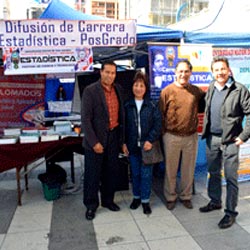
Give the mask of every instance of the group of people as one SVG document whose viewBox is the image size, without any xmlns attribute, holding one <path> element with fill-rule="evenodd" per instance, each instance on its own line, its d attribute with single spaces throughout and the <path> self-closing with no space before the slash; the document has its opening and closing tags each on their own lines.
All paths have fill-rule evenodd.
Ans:
<svg viewBox="0 0 250 250">
<path fill-rule="evenodd" d="M 115 83 L 116 71 L 116 64 L 111 61 L 103 62 L 100 74 L 100 79 L 86 88 L 83 93 L 82 100 L 82 128 L 84 135 L 83 144 L 85 152 L 84 197 L 83 202 L 87 209 L 85 215 L 88 220 L 94 219 L 99 203 L 99 190 L 101 205 L 112 211 L 119 211 L 120 207 L 114 202 L 114 197 L 119 178 L 118 163 L 118 156 L 121 151 L 129 157 L 132 185 L 133 199 L 130 205 L 130 209 L 137 209 L 141 204 L 145 215 L 151 214 L 150 198 L 151 192 L 153 165 L 144 165 L 142 159 L 142 149 L 146 151 L 152 149 L 153 141 L 162 140 L 166 168 L 164 180 L 164 193 L 167 209 L 173 210 L 178 200 L 188 209 L 192 209 L 192 190 L 198 143 L 197 129 L 199 112 L 204 112 L 204 121 L 202 138 L 206 138 L 206 150 L 208 170 L 210 176 L 208 182 L 208 195 L 210 199 L 209 203 L 198 210 L 203 213 L 222 208 L 222 200 L 221 171 L 224 167 L 227 194 L 226 192 L 225 215 L 217 226 L 221 228 L 228 228 L 233 224 L 238 213 L 236 209 L 238 197 L 238 178 L 237 171 L 239 167 L 239 145 L 243 144 L 250 136 L 250 93 L 244 85 L 233 79 L 227 58 L 223 57 L 215 57 L 212 62 L 211 68 L 214 79 L 210 84 L 206 93 L 196 86 L 189 83 L 192 72 L 192 64 L 187 60 L 180 60 L 175 67 L 176 80 L 161 91 L 159 104 L 150 100 L 148 81 L 145 74 L 139 71 L 134 77 L 132 87 L 132 97 L 124 104 L 122 98 L 122 89 Z M 177 174 L 180 168 L 181 175 L 180 185 L 177 189 Z M 246 120 L 244 129 L 242 125 L 244 116 Z"/>
</svg>

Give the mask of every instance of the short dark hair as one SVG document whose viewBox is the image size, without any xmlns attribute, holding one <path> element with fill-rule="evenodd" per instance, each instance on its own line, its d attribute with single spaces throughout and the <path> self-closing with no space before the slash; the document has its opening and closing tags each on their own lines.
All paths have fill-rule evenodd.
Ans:
<svg viewBox="0 0 250 250">
<path fill-rule="evenodd" d="M 184 63 L 186 63 L 190 70 L 191 71 L 192 71 L 193 67 L 189 60 L 185 59 L 182 59 L 178 61 L 175 67 L 176 70 L 177 68 L 179 65 L 179 64 Z"/>
<path fill-rule="evenodd" d="M 116 67 L 116 71 L 117 69 L 117 65 L 114 63 L 115 62 L 110 60 L 108 61 L 103 62 L 101 66 L 101 70 L 103 70 L 106 64 L 107 65 L 112 65 Z"/>
<path fill-rule="evenodd" d="M 224 62 L 227 66 L 229 69 L 230 65 L 229 67 L 229 62 L 227 58 L 223 56 L 215 56 L 212 61 L 211 64 L 211 70 L 213 70 L 213 65 L 217 62 Z"/>
<path fill-rule="evenodd" d="M 144 96 L 145 98 L 145 96 L 149 91 L 149 87 L 148 78 L 146 74 L 145 74 L 141 71 L 137 71 L 133 79 L 132 89 L 134 84 L 134 83 L 139 80 L 140 82 L 141 80 L 144 84 L 146 88 L 146 91 Z"/>
</svg>

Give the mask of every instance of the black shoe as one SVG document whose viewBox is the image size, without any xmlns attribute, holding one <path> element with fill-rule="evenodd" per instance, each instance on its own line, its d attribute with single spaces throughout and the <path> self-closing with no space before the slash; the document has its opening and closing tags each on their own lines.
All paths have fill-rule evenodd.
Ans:
<svg viewBox="0 0 250 250">
<path fill-rule="evenodd" d="M 114 203 L 109 203 L 111 204 L 102 204 L 102 207 L 108 208 L 110 210 L 116 212 L 116 211 L 120 211 L 120 207 Z"/>
<path fill-rule="evenodd" d="M 231 227 L 234 223 L 235 221 L 235 217 L 231 216 L 226 214 L 219 223 L 219 225 L 218 223 L 219 228 L 224 229 Z"/>
<path fill-rule="evenodd" d="M 130 206 L 130 209 L 134 210 L 138 208 L 140 206 L 141 202 L 141 200 L 139 199 L 133 199 L 133 200 Z"/>
<path fill-rule="evenodd" d="M 87 209 L 86 213 L 85 214 L 86 219 L 89 220 L 93 220 L 95 217 L 95 210 Z"/>
<path fill-rule="evenodd" d="M 150 207 L 149 203 L 142 203 L 143 211 L 143 213 L 148 215 L 152 213 L 152 211 Z"/>
<path fill-rule="evenodd" d="M 219 204 L 216 204 L 209 202 L 206 206 L 199 208 L 199 211 L 204 213 L 213 211 L 214 210 L 218 210 L 222 208 L 223 207 Z"/>
</svg>

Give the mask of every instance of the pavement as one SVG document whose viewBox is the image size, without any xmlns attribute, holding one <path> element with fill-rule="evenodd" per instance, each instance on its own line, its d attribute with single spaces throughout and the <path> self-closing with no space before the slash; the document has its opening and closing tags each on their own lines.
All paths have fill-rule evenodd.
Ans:
<svg viewBox="0 0 250 250">
<path fill-rule="evenodd" d="M 59 163 L 67 170 L 68 177 L 60 198 L 51 202 L 45 199 L 41 183 L 36 176 L 46 170 L 42 159 L 39 167 L 33 169 L 29 174 L 29 191 L 23 190 L 22 195 L 22 206 L 17 206 L 15 171 L 11 170 L 0 174 L 0 250 L 133 250 L 242 250 L 250 250 L 250 181 L 240 183 L 240 195 L 238 209 L 239 214 L 234 225 L 228 229 L 219 229 L 217 224 L 224 215 L 223 209 L 204 214 L 199 212 L 199 207 L 205 205 L 208 201 L 206 190 L 206 166 L 198 166 L 195 175 L 195 193 L 192 198 L 194 209 L 187 209 L 179 201 L 173 211 L 167 210 L 165 200 L 162 193 L 163 173 L 156 168 L 153 184 L 153 191 L 151 199 L 152 214 L 148 216 L 144 215 L 140 206 L 137 210 L 130 210 L 129 206 L 132 200 L 131 190 L 116 193 L 115 201 L 122 209 L 118 212 L 112 212 L 105 208 L 99 207 L 96 214 L 96 218 L 92 221 L 86 221 L 85 216 L 85 208 L 82 203 L 82 187 L 84 166 L 83 161 L 83 156 L 75 154 L 76 186 L 70 182 L 70 167 L 68 162 Z M 22 189 L 24 186 L 24 181 L 22 177 Z M 225 186 L 223 192 L 225 195 Z"/>
</svg>

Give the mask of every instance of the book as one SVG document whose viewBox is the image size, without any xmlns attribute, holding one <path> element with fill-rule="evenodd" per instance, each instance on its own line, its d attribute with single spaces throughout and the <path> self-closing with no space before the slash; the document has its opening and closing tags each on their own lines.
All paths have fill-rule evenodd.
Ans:
<svg viewBox="0 0 250 250">
<path fill-rule="evenodd" d="M 20 135 L 21 133 L 21 128 L 4 128 L 3 130 L 3 134 L 7 136 L 12 135 Z"/>
<path fill-rule="evenodd" d="M 24 133 L 19 136 L 20 143 L 35 143 L 39 142 L 39 137 L 40 139 L 39 133 Z"/>
<path fill-rule="evenodd" d="M 58 140 L 60 139 L 60 135 L 58 134 L 44 134 L 42 135 L 41 136 L 41 142 L 49 141 L 53 141 Z"/>
<path fill-rule="evenodd" d="M 55 131 L 60 133 L 64 133 L 63 132 L 65 133 L 73 131 L 72 130 L 72 125 L 70 121 L 56 121 L 53 123 L 54 129 Z"/>
<path fill-rule="evenodd" d="M 79 134 L 73 131 L 65 133 L 60 133 L 61 137 L 61 139 L 68 137 L 79 137 Z"/>
<path fill-rule="evenodd" d="M 4 136 L 0 136 L 0 142 L 1 146 L 3 144 L 13 144 L 17 143 L 18 139 L 18 136 L 10 136 L 2 135 Z"/>
<path fill-rule="evenodd" d="M 39 128 L 38 131 L 40 135 L 46 135 L 50 133 L 53 133 L 51 134 L 55 133 L 54 128 L 52 127 L 42 127 L 44 128 Z"/>
<path fill-rule="evenodd" d="M 29 133 L 30 134 L 38 133 L 38 129 L 33 127 L 26 127 L 21 129 L 21 134 Z"/>
</svg>

